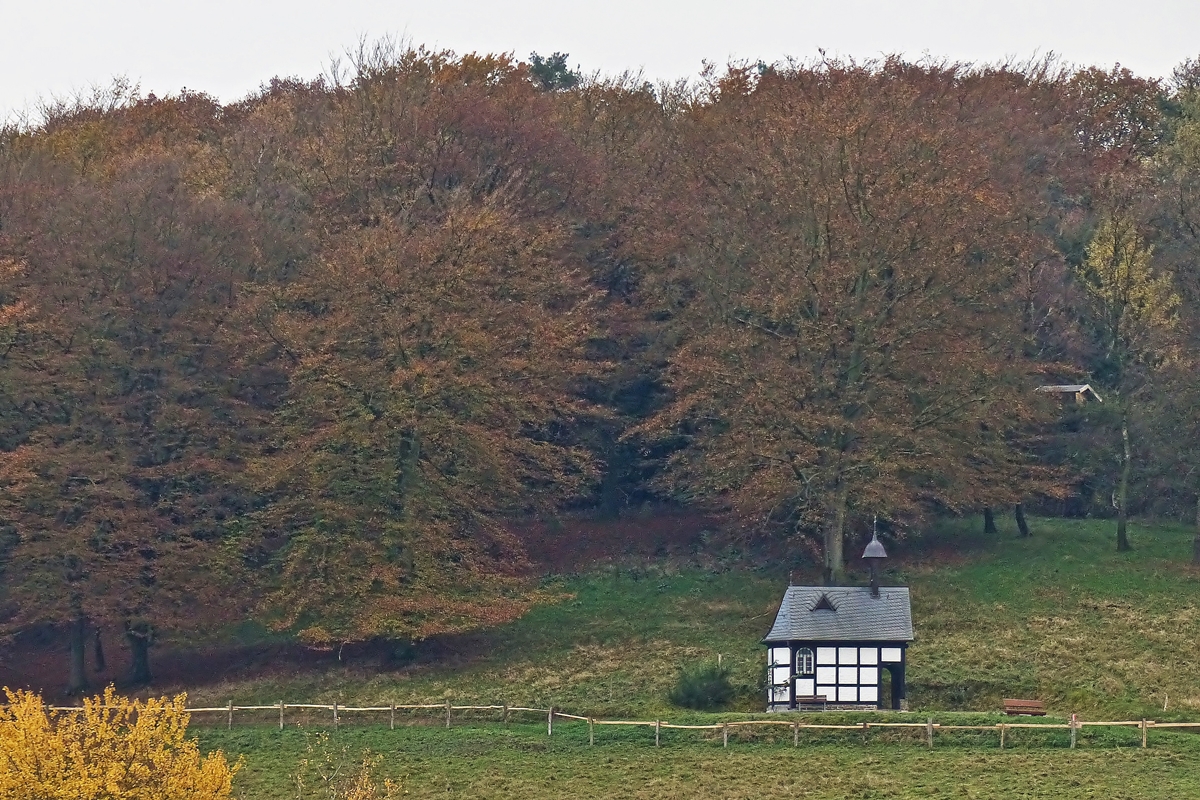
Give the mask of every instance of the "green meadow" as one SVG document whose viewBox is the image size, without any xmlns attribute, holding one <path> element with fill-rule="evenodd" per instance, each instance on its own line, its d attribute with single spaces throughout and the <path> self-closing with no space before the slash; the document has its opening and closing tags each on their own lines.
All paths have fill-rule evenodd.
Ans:
<svg viewBox="0 0 1200 800">
<path fill-rule="evenodd" d="M 1153 733 L 1149 749 L 1139 749 L 1135 731 L 1096 735 L 1087 730 L 1076 750 L 1068 749 L 1065 732 L 1030 734 L 1000 752 L 995 735 L 976 738 L 939 734 L 931 751 L 917 735 L 880 738 L 865 745 L 856 733 L 793 745 L 789 734 L 775 740 L 732 739 L 726 750 L 718 739 L 680 731 L 664 732 L 662 747 L 654 747 L 652 730 L 605 732 L 589 747 L 585 725 L 563 724 L 548 738 L 543 725 L 433 727 L 344 727 L 323 743 L 312 730 L 259 728 L 200 730 L 203 746 L 246 755 L 246 764 L 235 784 L 241 797 L 268 800 L 327 796 L 319 769 L 297 767 L 302 758 L 346 773 L 366 749 L 380 756 L 375 775 L 396 779 L 405 797 L 553 798 L 557 797 L 756 798 L 780 795 L 805 798 L 1188 798 L 1200 796 L 1200 740 L 1187 734 Z M 297 777 L 312 794 L 298 795 Z"/>
<path fill-rule="evenodd" d="M 237 786 L 246 799 L 298 797 L 297 776 L 317 762 L 353 764 L 367 751 L 376 753 L 375 771 L 398 780 L 409 796 L 553 797 L 570 795 L 756 797 L 779 791 L 801 797 L 1200 797 L 1200 736 L 1154 730 L 1144 751 L 1137 730 L 1086 728 L 1072 751 L 1065 730 L 1012 732 L 1002 752 L 995 732 L 939 732 L 930 751 L 920 731 L 804 732 L 796 748 L 789 729 L 732 735 L 727 749 L 714 732 L 665 730 L 658 749 L 651 728 L 597 728 L 596 745 L 589 747 L 586 724 L 560 721 L 549 738 L 542 718 L 459 713 L 449 730 L 435 712 L 411 712 L 389 731 L 386 719 L 349 719 L 335 732 L 324 717 L 297 718 L 281 733 L 265 718 L 248 717 L 229 730 L 198 717 L 192 721 L 204 747 L 246 758 Z M 910 714 L 829 715 L 839 721 L 902 719 L 957 724 L 995 724 L 1003 696 L 1037 698 L 1048 704 L 1051 723 L 1077 712 L 1081 719 L 1200 720 L 1198 573 L 1188 565 L 1192 531 L 1182 526 L 1143 524 L 1132 528 L 1133 553 L 1115 553 L 1111 523 L 1036 519 L 1034 537 L 982 536 L 971 521 L 953 524 L 897 548 L 884 581 L 911 585 L 916 636 L 909 660 Z M 302 702 L 503 704 L 548 707 L 595 717 L 710 723 L 761 711 L 763 650 L 758 642 L 769 626 L 792 565 L 751 566 L 746 554 L 730 553 L 636 565 L 608 565 L 584 574 L 546 577 L 543 587 L 558 598 L 508 627 L 458 640 L 451 657 L 386 671 L 373 663 L 348 663 L 332 670 L 276 674 L 194 691 L 190 704 Z M 665 698 L 681 666 L 718 658 L 731 666 L 739 695 L 724 715 L 674 709 Z"/>
</svg>

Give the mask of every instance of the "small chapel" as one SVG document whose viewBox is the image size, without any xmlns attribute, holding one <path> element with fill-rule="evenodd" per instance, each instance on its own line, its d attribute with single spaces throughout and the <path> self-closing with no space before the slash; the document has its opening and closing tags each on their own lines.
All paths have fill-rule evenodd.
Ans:
<svg viewBox="0 0 1200 800">
<path fill-rule="evenodd" d="M 788 586 L 771 630 L 762 641 L 768 648 L 767 711 L 782 711 L 805 709 L 906 709 L 905 664 L 908 644 L 914 639 L 908 586 L 879 586 L 876 564 L 887 556 L 882 544 L 874 534 L 862 556 L 870 568 L 870 586 Z"/>
</svg>

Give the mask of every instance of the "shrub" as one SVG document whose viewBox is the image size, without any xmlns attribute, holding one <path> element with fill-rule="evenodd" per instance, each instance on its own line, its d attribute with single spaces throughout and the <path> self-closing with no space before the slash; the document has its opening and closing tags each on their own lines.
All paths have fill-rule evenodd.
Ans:
<svg viewBox="0 0 1200 800">
<path fill-rule="evenodd" d="M 733 697 L 734 689 L 730 681 L 730 672 L 727 667 L 710 664 L 688 667 L 682 671 L 674 688 L 669 695 L 670 702 L 678 706 L 699 710 L 718 710 L 725 707 Z"/>
<path fill-rule="evenodd" d="M 293 777 L 296 787 L 296 797 L 301 800 L 390 800 L 398 795 L 400 787 L 388 778 L 377 784 L 374 775 L 382 761 L 382 757 L 367 750 L 354 757 L 348 747 L 334 748 L 327 733 L 320 733 L 308 738 L 306 745 L 306 757 L 301 760 Z"/>
<path fill-rule="evenodd" d="M 48 712 L 37 693 L 4 690 L 9 706 L 0 710 L 0 800 L 31 798 L 53 800 L 220 800 L 231 797 L 231 781 L 241 763 L 230 766 L 220 751 L 201 758 L 196 741 L 185 737 L 189 716 L 185 710 L 186 695 L 141 701 L 118 697 L 110 686 L 103 695 L 85 699 L 80 711 Z"/>
</svg>

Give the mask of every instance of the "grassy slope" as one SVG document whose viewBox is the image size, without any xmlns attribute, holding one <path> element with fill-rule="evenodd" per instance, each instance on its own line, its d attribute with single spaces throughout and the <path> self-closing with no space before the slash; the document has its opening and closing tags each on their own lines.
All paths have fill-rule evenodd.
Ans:
<svg viewBox="0 0 1200 800">
<path fill-rule="evenodd" d="M 1188 566 L 1192 531 L 1181 526 L 1132 526 L 1134 553 L 1116 554 L 1111 523 L 1039 519 L 1033 539 L 970 540 L 979 550 L 958 564 L 914 563 L 907 570 L 914 592 L 914 616 L 918 639 L 912 650 L 912 693 L 915 707 L 995 709 L 1002 695 L 1038 697 L 1065 714 L 1074 711 L 1090 716 L 1161 716 L 1164 700 L 1172 708 L 1200 718 L 1200 688 L 1194 666 L 1196 641 L 1200 640 L 1200 576 Z"/>
<path fill-rule="evenodd" d="M 1200 715 L 1200 691 L 1192 663 L 1200 632 L 1200 577 L 1188 567 L 1191 531 L 1179 526 L 1133 526 L 1134 552 L 1116 554 L 1109 523 L 1035 519 L 1035 537 L 1021 541 L 1005 530 L 998 538 L 976 536 L 952 525 L 894 564 L 890 580 L 911 584 L 917 640 L 910 651 L 909 692 L 913 709 L 993 710 L 1003 696 L 1037 697 L 1061 713 L 1162 717 L 1162 705 Z M 197 703 L 306 702 L 468 702 L 549 705 L 588 714 L 658 716 L 672 712 L 664 697 L 681 663 L 724 656 L 744 690 L 740 704 L 746 710 L 760 710 L 759 684 L 765 652 L 758 642 L 769 627 L 787 577 L 782 570 L 738 567 L 730 564 L 700 568 L 665 564 L 603 571 L 548 581 L 566 595 L 563 602 L 537 609 L 510 627 L 454 642 L 462 656 L 445 663 L 386 673 L 366 662 L 324 672 L 281 673 L 272 678 L 206 687 L 191 694 Z"/>
<path fill-rule="evenodd" d="M 912 585 L 917 639 L 910 653 L 910 696 L 914 710 L 995 710 L 1002 695 L 1038 697 L 1062 715 L 1076 710 L 1086 719 L 1200 717 L 1200 687 L 1195 678 L 1195 643 L 1200 637 L 1196 573 L 1187 567 L 1191 530 L 1169 526 L 1134 526 L 1132 554 L 1115 554 L 1111 526 L 1094 522 L 1037 520 L 1033 539 L 978 536 L 951 525 L 894 564 L 893 579 Z M 536 725 L 463 726 L 449 730 L 418 726 L 392 732 L 376 727 L 343 728 L 336 741 L 357 755 L 365 745 L 386 754 L 383 767 L 416 796 L 447 793 L 507 797 L 597 793 L 630 796 L 760 796 L 773 788 L 803 797 L 975 797 L 1200 796 L 1200 782 L 1184 766 L 1200 756 L 1200 737 L 1158 732 L 1156 746 L 1142 753 L 1132 731 L 1088 732 L 1081 751 L 1062 750 L 1065 734 L 1040 734 L 1000 754 L 993 736 L 927 752 L 915 741 L 880 742 L 881 733 L 866 747 L 855 737 L 811 743 L 795 752 L 786 743 L 740 742 L 725 752 L 699 734 L 676 733 L 657 751 L 644 729 L 620 735 L 608 728 L 597 748 L 587 748 L 584 729 L 566 727 L 550 741 Z M 667 564 L 565 577 L 554 582 L 568 597 L 500 631 L 459 641 L 463 656 L 454 663 L 383 674 L 369 665 L 213 687 L 193 696 L 199 702 L 300 700 L 505 702 L 549 705 L 599 716 L 695 718 L 670 708 L 663 699 L 680 663 L 724 655 L 744 688 L 742 707 L 758 710 L 763 653 L 758 640 L 769 626 L 786 577 L 781 570 L 737 567 L 730 564 L 698 568 Z M 200 729 L 205 745 L 248 755 L 248 767 L 239 784 L 250 798 L 287 797 L 287 777 L 304 751 L 304 731 L 248 727 L 230 732 Z"/>
</svg>

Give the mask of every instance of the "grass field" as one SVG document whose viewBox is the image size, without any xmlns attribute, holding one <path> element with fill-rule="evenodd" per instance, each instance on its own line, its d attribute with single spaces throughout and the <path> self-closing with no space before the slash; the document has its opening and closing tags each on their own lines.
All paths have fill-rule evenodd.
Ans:
<svg viewBox="0 0 1200 800">
<path fill-rule="evenodd" d="M 909 652 L 909 697 L 913 709 L 994 711 L 1003 696 L 1037 697 L 1062 714 L 1163 717 L 1163 707 L 1200 716 L 1200 689 L 1194 664 L 1200 633 L 1200 574 L 1188 565 L 1192 532 L 1181 525 L 1132 526 L 1133 553 L 1116 554 L 1110 523 L 1068 520 L 1034 520 L 1035 537 L 1020 540 L 1004 529 L 998 538 L 974 534 L 975 522 L 952 525 L 900 551 L 884 580 L 911 585 L 916 639 Z M 738 708 L 761 710 L 764 651 L 759 642 L 769 627 L 787 579 L 786 566 L 749 567 L 744 559 L 709 559 L 704 566 L 677 561 L 604 568 L 584 574 L 545 579 L 563 600 L 537 609 L 513 625 L 444 644 L 439 661 L 383 671 L 375 661 L 358 661 L 322 671 L 281 669 L 268 676 L 201 687 L 190 694 L 198 704 L 301 702 L 465 702 L 547 705 L 596 716 L 638 715 L 647 719 L 672 711 L 665 697 L 683 663 L 724 658 L 742 689 Z"/>
<path fill-rule="evenodd" d="M 1137 525 L 1132 528 L 1133 553 L 1116 554 L 1110 523 L 1036 519 L 1033 539 L 976 535 L 976 522 L 945 526 L 936 534 L 898 548 L 887 581 L 911 585 L 917 639 L 909 653 L 909 695 L 915 718 L 954 712 L 993 722 L 1002 696 L 1042 698 L 1059 717 L 1076 711 L 1083 719 L 1200 719 L 1196 645 L 1200 638 L 1199 576 L 1188 564 L 1192 531 L 1181 526 Z M 1200 797 L 1200 736 L 1155 732 L 1150 750 L 1139 749 L 1136 731 L 1084 732 L 1079 750 L 1066 749 L 1066 731 L 1031 734 L 1001 753 L 994 734 L 940 735 L 932 753 L 914 735 L 871 732 L 868 745 L 856 734 L 807 738 L 795 751 L 788 736 L 731 742 L 728 750 L 698 732 L 671 732 L 655 750 L 652 732 L 605 730 L 594 748 L 587 747 L 586 726 L 562 724 L 549 739 L 543 724 L 486 725 L 464 719 L 449 731 L 427 723 L 389 731 L 376 725 L 345 726 L 328 745 L 353 760 L 367 747 L 381 754 L 380 770 L 401 779 L 410 796 L 556 797 L 569 795 L 755 797 L 779 791 L 801 797 Z M 761 711 L 763 649 L 757 642 L 768 628 L 786 580 L 787 566 L 751 567 L 744 558 L 710 556 L 690 562 L 677 559 L 545 579 L 564 598 L 501 630 L 455 640 L 443 661 L 383 672 L 376 663 L 351 663 L 328 671 L 278 674 L 203 688 L 192 695 L 192 703 L 359 702 L 428 702 L 533 704 L 596 716 L 705 721 L 721 718 L 674 710 L 665 698 L 681 664 L 723 657 L 741 689 L 735 710 Z M 292 779 L 316 728 L 247 726 L 228 731 L 198 727 L 204 746 L 247 757 L 238 788 L 248 800 L 297 796 Z"/>
<path fill-rule="evenodd" d="M 778 796 L 809 798 L 1185 798 L 1200 797 L 1200 738 L 1183 734 L 1157 734 L 1148 750 L 1138 749 L 1136 732 L 1087 734 L 1076 750 L 1066 749 L 1066 733 L 1032 734 L 1001 752 L 994 737 L 939 735 L 935 748 L 928 751 L 916 734 L 878 739 L 865 746 L 856 733 L 805 741 L 794 750 L 788 734 L 774 741 L 734 741 L 724 750 L 719 738 L 708 738 L 689 732 L 671 732 L 656 749 L 651 731 L 607 731 L 589 748 L 585 725 L 563 725 L 548 739 L 543 724 L 477 727 L 343 728 L 323 744 L 310 731 L 261 728 L 200 731 L 203 746 L 248 754 L 246 765 L 236 784 L 241 796 L 250 800 L 281 800 L 298 796 L 295 778 L 301 774 L 313 792 L 303 797 L 325 797 L 317 769 L 296 769 L 301 758 L 347 771 L 366 749 L 381 754 L 376 776 L 396 778 L 407 797 L 555 798 L 560 797 L 751 798 Z"/>
</svg>

